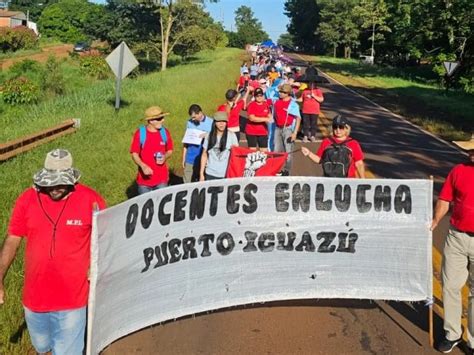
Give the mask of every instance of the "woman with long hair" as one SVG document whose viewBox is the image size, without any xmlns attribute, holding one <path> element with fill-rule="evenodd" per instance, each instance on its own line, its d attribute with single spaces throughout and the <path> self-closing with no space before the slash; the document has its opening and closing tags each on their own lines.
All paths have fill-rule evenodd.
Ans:
<svg viewBox="0 0 474 355">
<path fill-rule="evenodd" d="M 230 156 L 230 149 L 234 146 L 238 146 L 238 141 L 236 135 L 227 129 L 228 116 L 227 112 L 219 111 L 214 114 L 214 122 L 210 133 L 203 143 L 203 150 L 201 158 L 200 177 L 200 181 L 221 179 L 225 178 Z"/>
</svg>

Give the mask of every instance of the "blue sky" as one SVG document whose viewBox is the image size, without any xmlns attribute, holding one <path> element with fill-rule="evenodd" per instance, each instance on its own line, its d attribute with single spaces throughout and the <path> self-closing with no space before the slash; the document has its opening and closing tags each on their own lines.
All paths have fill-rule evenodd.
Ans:
<svg viewBox="0 0 474 355">
<path fill-rule="evenodd" d="M 236 30 L 235 28 L 234 13 L 237 8 L 243 5 L 250 7 L 254 13 L 254 17 L 258 19 L 262 23 L 264 30 L 268 33 L 272 40 L 277 41 L 281 33 L 286 32 L 286 26 L 289 20 L 287 16 L 284 13 L 284 0 L 248 0 L 244 1 L 240 0 L 219 0 L 219 2 L 213 3 L 206 2 L 205 8 L 216 21 L 222 22 L 226 30 Z"/>
</svg>

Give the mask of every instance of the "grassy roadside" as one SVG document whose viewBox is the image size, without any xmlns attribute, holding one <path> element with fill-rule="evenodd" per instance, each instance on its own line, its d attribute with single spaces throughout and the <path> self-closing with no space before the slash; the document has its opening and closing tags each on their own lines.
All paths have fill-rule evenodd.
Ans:
<svg viewBox="0 0 474 355">
<path fill-rule="evenodd" d="M 165 71 L 123 81 L 122 91 L 123 108 L 116 114 L 113 108 L 114 84 L 112 80 L 104 81 L 75 93 L 23 109 L 4 112 L 0 118 L 0 143 L 55 124 L 67 118 L 81 118 L 81 127 L 77 133 L 59 139 L 0 164 L 0 201 L 4 207 L 0 211 L 0 234 L 5 235 L 11 208 L 17 196 L 32 183 L 31 177 L 42 166 L 46 152 L 57 147 L 62 147 L 72 151 L 74 164 L 82 173 L 81 181 L 99 191 L 111 206 L 127 199 L 127 191 L 134 181 L 136 169 L 130 158 L 128 151 L 133 132 L 141 124 L 144 110 L 150 105 L 159 105 L 172 114 L 166 118 L 165 125 L 170 131 L 176 146 L 170 162 L 170 169 L 180 175 L 181 140 L 187 117 L 187 110 L 190 104 L 199 103 L 207 114 L 212 114 L 218 104 L 223 102 L 225 90 L 235 86 L 235 79 L 238 75 L 241 51 L 233 49 L 220 49 L 215 51 L 201 53 L 194 62 L 169 69 Z M 6 278 L 7 304 L 0 307 L 0 354 L 27 354 L 30 348 L 27 332 L 21 332 L 23 320 L 21 300 L 21 291 L 23 279 L 22 255 L 18 255 Z"/>
<path fill-rule="evenodd" d="M 457 92 L 446 93 L 444 89 L 437 86 L 433 80 L 426 80 L 427 73 L 420 73 L 413 70 L 401 70 L 360 65 L 358 61 L 319 56 L 315 57 L 303 56 L 307 60 L 315 61 L 317 67 L 346 86 L 358 92 L 390 110 L 403 116 L 416 124 L 446 140 L 466 139 L 470 138 L 471 131 L 474 130 L 474 96 Z"/>
</svg>

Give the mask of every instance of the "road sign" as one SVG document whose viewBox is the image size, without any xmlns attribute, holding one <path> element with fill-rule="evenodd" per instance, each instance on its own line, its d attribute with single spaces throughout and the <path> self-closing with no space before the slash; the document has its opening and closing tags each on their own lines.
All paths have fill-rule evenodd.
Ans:
<svg viewBox="0 0 474 355">
<path fill-rule="evenodd" d="M 139 65 L 138 61 L 128 47 L 125 42 L 123 42 L 113 50 L 114 51 L 107 56 L 106 60 L 116 77 L 123 79 L 137 66 Z M 120 66 L 121 59 L 123 60 L 121 69 Z"/>
<path fill-rule="evenodd" d="M 121 80 L 125 78 L 135 67 L 139 65 L 138 61 L 136 59 L 133 54 L 128 47 L 124 41 L 117 47 L 116 47 L 112 53 L 110 53 L 106 60 L 116 77 L 116 92 L 115 109 L 118 110 L 120 106 L 120 102 Z"/>
<path fill-rule="evenodd" d="M 460 64 L 458 61 L 454 62 L 450 61 L 445 61 L 444 60 L 443 65 L 446 71 L 446 75 L 449 76 L 453 75 L 452 74 L 459 65 Z"/>
</svg>

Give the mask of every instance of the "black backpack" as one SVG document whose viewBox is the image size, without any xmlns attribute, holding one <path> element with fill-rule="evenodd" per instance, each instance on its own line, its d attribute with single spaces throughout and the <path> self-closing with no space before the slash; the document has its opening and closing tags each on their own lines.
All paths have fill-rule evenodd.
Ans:
<svg viewBox="0 0 474 355">
<path fill-rule="evenodd" d="M 346 144 L 353 139 L 349 138 L 342 142 L 338 144 L 332 137 L 328 139 L 333 143 L 325 149 L 321 160 L 324 176 L 329 177 L 347 177 L 349 168 L 352 161 L 352 150 Z"/>
</svg>

